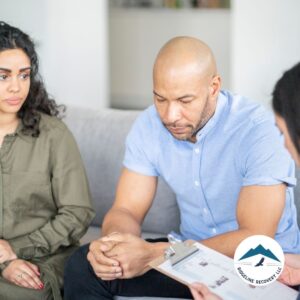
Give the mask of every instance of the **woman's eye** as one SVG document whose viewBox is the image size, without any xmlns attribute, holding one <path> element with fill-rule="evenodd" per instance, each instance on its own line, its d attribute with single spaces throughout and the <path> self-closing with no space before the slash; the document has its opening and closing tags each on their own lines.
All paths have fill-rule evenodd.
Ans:
<svg viewBox="0 0 300 300">
<path fill-rule="evenodd" d="M 22 73 L 21 75 L 20 73 L 20 78 L 25 80 L 26 79 L 30 77 L 30 74 L 26 73 Z"/>
<path fill-rule="evenodd" d="M 3 81 L 6 79 L 7 79 L 8 76 L 4 74 L 0 74 L 0 80 Z"/>
</svg>

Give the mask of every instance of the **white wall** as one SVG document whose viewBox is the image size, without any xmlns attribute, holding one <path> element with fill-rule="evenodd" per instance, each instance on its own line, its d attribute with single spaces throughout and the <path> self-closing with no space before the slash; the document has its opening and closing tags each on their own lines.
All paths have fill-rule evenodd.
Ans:
<svg viewBox="0 0 300 300">
<path fill-rule="evenodd" d="M 108 65 L 107 16 L 107 0 L 0 0 L 0 19 L 20 28 L 31 35 L 37 42 L 37 48 L 40 58 L 42 74 L 46 83 L 49 93 L 60 103 L 71 105 L 99 108 L 108 106 Z"/>
<path fill-rule="evenodd" d="M 144 107 L 152 102 L 152 65 L 157 51 L 168 39 L 176 35 L 191 35 L 201 38 L 211 46 L 216 55 L 221 75 L 224 77 L 223 86 L 267 104 L 274 84 L 284 71 L 300 60 L 300 0 L 232 0 L 232 10 L 177 10 L 145 9 L 141 15 L 138 10 L 114 11 L 110 19 L 110 52 L 108 56 L 108 24 L 107 0 L 0 0 L 0 19 L 19 27 L 30 34 L 37 41 L 43 75 L 50 93 L 61 103 L 98 108 L 108 106 L 109 80 L 111 78 L 112 105 L 123 106 L 126 101 L 128 106 L 136 106 Z M 109 78 L 108 57 L 110 55 L 111 73 Z"/>
<path fill-rule="evenodd" d="M 231 81 L 232 89 L 237 92 L 262 102 L 268 105 L 270 100 L 273 87 L 278 78 L 281 76 L 283 71 L 300 61 L 300 0 L 253 0 L 249 1 L 243 0 L 232 0 L 232 56 Z"/>
<path fill-rule="evenodd" d="M 152 68 L 155 57 L 159 50 L 170 38 L 180 35 L 187 35 L 197 37 L 203 40 L 210 45 L 215 54 L 220 73 L 223 78 L 223 86 L 227 88 L 230 86 L 230 76 L 229 72 L 230 64 L 230 11 L 219 9 L 212 10 L 206 9 L 181 9 L 177 10 L 165 9 L 112 9 L 110 15 L 110 37 L 111 93 L 112 105 L 116 107 L 127 107 L 142 108 L 147 106 L 152 103 Z"/>
</svg>

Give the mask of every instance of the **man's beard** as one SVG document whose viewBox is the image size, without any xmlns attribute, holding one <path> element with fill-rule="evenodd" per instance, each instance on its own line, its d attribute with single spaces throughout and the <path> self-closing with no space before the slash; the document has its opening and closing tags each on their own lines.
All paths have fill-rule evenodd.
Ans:
<svg viewBox="0 0 300 300">
<path fill-rule="evenodd" d="M 179 136 L 173 133 L 172 132 L 168 127 L 174 127 L 172 128 L 181 127 L 180 124 L 172 123 L 163 123 L 163 124 L 173 137 L 177 139 L 177 140 L 186 141 L 193 140 L 199 131 L 203 128 L 213 115 L 214 114 L 214 110 L 211 106 L 209 102 L 209 99 L 207 99 L 206 104 L 202 113 L 199 121 L 195 127 L 191 124 L 184 125 L 184 127 L 189 128 L 191 128 L 190 132 L 185 134 L 181 138 L 180 134 Z"/>
</svg>

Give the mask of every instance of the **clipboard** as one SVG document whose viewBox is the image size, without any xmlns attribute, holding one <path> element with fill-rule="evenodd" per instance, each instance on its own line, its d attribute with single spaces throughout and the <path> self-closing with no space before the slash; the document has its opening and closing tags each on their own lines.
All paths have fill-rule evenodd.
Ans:
<svg viewBox="0 0 300 300">
<path fill-rule="evenodd" d="M 149 266 L 183 284 L 188 285 L 194 282 L 200 282 L 208 286 L 211 291 L 226 300 L 263 300 L 267 299 L 278 300 L 296 300 L 298 292 L 291 288 L 277 281 L 274 282 L 267 286 L 261 287 L 250 286 L 240 279 L 234 268 L 234 263 L 232 259 L 218 252 L 192 240 L 188 240 L 183 243 L 177 243 L 171 245 L 175 253 L 168 257 L 162 256 L 150 262 Z M 178 247 L 182 250 L 175 254 Z M 184 244 L 185 247 L 179 246 L 175 244 Z M 195 246 L 199 251 L 193 251 Z M 173 266 L 171 261 L 173 256 Z"/>
<path fill-rule="evenodd" d="M 169 251 L 169 258 L 168 255 L 162 256 L 155 259 L 149 263 L 149 266 L 166 275 L 186 285 L 189 285 L 189 283 L 181 278 L 176 276 L 160 267 L 163 263 L 169 260 L 172 266 L 174 266 L 181 262 L 185 262 L 183 261 L 200 250 L 195 246 L 196 241 L 190 240 L 188 240 L 184 242 L 177 242 L 172 244 L 166 251 L 170 250 Z"/>
</svg>

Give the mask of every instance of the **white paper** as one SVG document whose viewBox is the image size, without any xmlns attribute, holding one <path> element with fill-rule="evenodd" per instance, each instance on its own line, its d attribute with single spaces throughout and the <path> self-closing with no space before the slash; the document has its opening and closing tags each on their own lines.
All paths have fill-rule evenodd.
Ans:
<svg viewBox="0 0 300 300">
<path fill-rule="evenodd" d="M 232 259 L 199 243 L 195 243 L 199 250 L 195 253 L 172 267 L 170 261 L 168 260 L 161 264 L 159 268 L 188 283 L 199 282 L 206 284 L 210 289 L 213 292 L 220 296 L 225 300 L 258 300 L 262 299 L 279 300 L 295 300 L 298 294 L 295 290 L 277 281 L 263 287 L 252 287 L 248 285 L 238 277 L 234 268 L 234 263 Z"/>
</svg>

